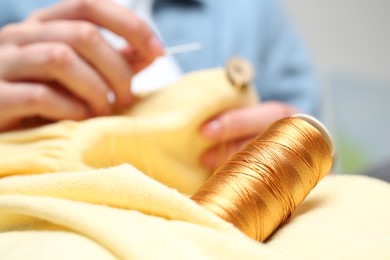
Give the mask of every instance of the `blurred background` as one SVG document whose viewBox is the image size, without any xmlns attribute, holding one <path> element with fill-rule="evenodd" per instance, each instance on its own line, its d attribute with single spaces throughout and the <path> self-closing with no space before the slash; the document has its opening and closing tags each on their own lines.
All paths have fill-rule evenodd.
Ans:
<svg viewBox="0 0 390 260">
<path fill-rule="evenodd" d="M 301 0 L 282 0 L 291 19 L 300 35 L 304 38 L 317 69 L 322 91 L 322 120 L 328 127 L 335 141 L 337 150 L 335 171 L 341 174 L 366 174 L 390 181 L 390 0 L 331 0 L 323 1 Z"/>
</svg>

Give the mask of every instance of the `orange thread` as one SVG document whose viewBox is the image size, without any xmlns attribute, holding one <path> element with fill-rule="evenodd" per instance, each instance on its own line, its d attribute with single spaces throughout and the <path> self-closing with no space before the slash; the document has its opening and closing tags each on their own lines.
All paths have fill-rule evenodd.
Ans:
<svg viewBox="0 0 390 260">
<path fill-rule="evenodd" d="M 219 167 L 192 198 L 196 202 L 225 220 L 233 224 L 243 232 L 254 239 L 263 241 L 275 231 L 277 227 L 285 221 L 316 185 L 319 181 L 323 177 L 330 171 L 332 163 L 332 146 L 330 137 L 319 128 L 318 124 L 313 124 L 312 118 L 302 116 L 282 119 L 274 123 L 261 135 L 251 142 L 241 151 L 236 154 L 226 163 Z"/>
</svg>

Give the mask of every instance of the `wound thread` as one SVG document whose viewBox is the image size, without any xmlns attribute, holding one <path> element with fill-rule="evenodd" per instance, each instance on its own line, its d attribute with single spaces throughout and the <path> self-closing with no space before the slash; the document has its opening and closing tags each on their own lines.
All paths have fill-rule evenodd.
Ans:
<svg viewBox="0 0 390 260">
<path fill-rule="evenodd" d="M 333 148 L 330 137 L 320 123 L 311 117 L 303 115 L 285 118 L 274 123 L 263 133 L 244 147 L 244 149 L 232 156 L 230 160 L 219 167 L 197 192 L 191 197 L 194 201 L 235 226 L 250 237 L 260 241 L 267 239 L 292 213 L 316 185 L 331 169 Z"/>
</svg>

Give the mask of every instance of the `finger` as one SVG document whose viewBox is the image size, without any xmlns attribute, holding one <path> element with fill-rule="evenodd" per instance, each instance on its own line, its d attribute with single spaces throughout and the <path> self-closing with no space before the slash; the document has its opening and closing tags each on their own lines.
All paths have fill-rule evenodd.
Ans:
<svg viewBox="0 0 390 260">
<path fill-rule="evenodd" d="M 220 143 L 207 150 L 202 156 L 201 159 L 201 164 L 208 169 L 213 170 L 217 168 L 220 165 L 225 162 L 234 154 L 241 150 L 245 145 L 246 144 L 256 136 L 251 137 L 253 138 L 247 138 L 226 143 Z"/>
<path fill-rule="evenodd" d="M 148 26 L 138 17 L 133 13 L 119 6 L 112 1 L 102 0 L 70 0 L 68 1 L 63 1 L 58 4 L 43 10 L 37 12 L 30 17 L 31 20 L 40 21 L 46 21 L 63 19 L 66 20 L 86 20 L 105 28 L 124 38 L 139 52 L 150 62 L 155 58 L 163 54 L 163 48 Z"/>
<path fill-rule="evenodd" d="M 54 21 L 46 23 L 34 23 L 16 24 L 5 28 L 0 35 L 0 42 L 4 42 L 16 44 L 20 46 L 33 43 L 42 42 L 62 42 L 67 44 L 73 48 L 80 56 L 93 66 L 112 88 L 115 94 L 117 103 L 122 106 L 129 106 L 132 102 L 132 97 L 130 89 L 130 84 L 133 73 L 131 68 L 122 54 L 114 50 L 102 37 L 96 26 L 88 22 L 80 21 Z"/>
<path fill-rule="evenodd" d="M 36 83 L 18 83 L 0 82 L 0 119 L 5 121 L 37 116 L 53 120 L 60 120 L 64 119 L 79 120 L 85 119 L 91 116 L 91 115 L 87 107 L 80 101 L 60 90 L 44 84 Z"/>
<path fill-rule="evenodd" d="M 130 64 L 130 65 L 133 70 L 134 74 L 138 73 L 149 65 L 149 61 L 145 60 L 142 56 L 139 55 L 135 49 L 130 46 L 124 46 L 126 47 L 122 48 L 119 50 L 120 54 L 124 57 L 128 64 Z"/>
<path fill-rule="evenodd" d="M 291 106 L 280 102 L 270 101 L 254 106 L 241 108 L 230 110 L 225 112 L 203 125 L 200 131 L 203 136 L 209 139 L 214 140 L 226 141 L 236 139 L 242 138 L 253 135 L 257 135 L 263 131 L 273 122 L 282 118 L 295 114 L 297 110 Z"/>
<path fill-rule="evenodd" d="M 111 113 L 111 107 L 107 97 L 109 92 L 109 88 L 105 82 L 90 65 L 81 59 L 69 46 L 62 43 L 40 43 L 28 45 L 2 55 L 4 63 L 7 64 L 0 72 L 5 80 L 12 81 L 28 80 L 43 81 L 56 81 L 66 88 L 73 94 L 88 104 L 95 115 L 106 115 Z"/>
</svg>

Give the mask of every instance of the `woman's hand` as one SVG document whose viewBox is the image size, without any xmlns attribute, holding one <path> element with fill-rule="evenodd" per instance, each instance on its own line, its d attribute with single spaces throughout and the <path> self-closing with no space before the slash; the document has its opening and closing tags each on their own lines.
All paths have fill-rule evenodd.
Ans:
<svg viewBox="0 0 390 260">
<path fill-rule="evenodd" d="M 272 123 L 282 118 L 290 116 L 298 112 L 293 106 L 274 101 L 269 101 L 254 106 L 235 109 L 227 111 L 208 121 L 200 130 L 201 134 L 206 138 L 213 141 L 217 141 L 217 144 L 205 152 L 201 159 L 201 163 L 207 168 L 213 170 L 228 159 L 233 154 L 239 151 L 247 143 L 261 133 Z"/>
<path fill-rule="evenodd" d="M 112 105 L 107 97 L 114 93 L 117 105 L 124 107 L 132 105 L 132 96 L 130 88 L 130 83 L 133 75 L 148 65 L 157 57 L 163 54 L 162 46 L 147 25 L 130 11 L 122 8 L 111 1 L 101 0 L 67 0 L 48 8 L 40 10 L 34 13 L 24 22 L 8 25 L 0 30 L 0 131 L 16 125 L 26 118 L 38 117 L 51 120 L 72 119 L 77 120 L 90 117 L 110 114 Z M 128 42 L 127 46 L 119 50 L 113 49 L 102 37 L 99 32 L 100 26 L 124 38 Z"/>
</svg>

